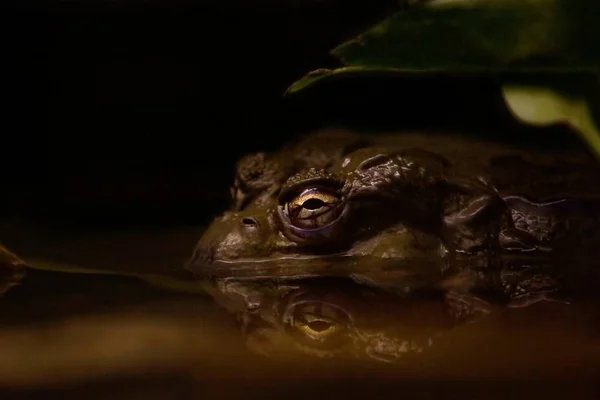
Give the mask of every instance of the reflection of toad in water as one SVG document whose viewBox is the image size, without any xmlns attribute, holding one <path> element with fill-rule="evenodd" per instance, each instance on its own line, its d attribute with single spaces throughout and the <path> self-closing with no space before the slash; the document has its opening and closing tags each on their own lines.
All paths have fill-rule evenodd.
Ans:
<svg viewBox="0 0 600 400">
<path fill-rule="evenodd" d="M 247 276 L 216 279 L 213 295 L 219 304 L 237 316 L 247 343 L 251 350 L 269 356 L 307 355 L 321 357 L 350 357 L 390 362 L 396 361 L 407 355 L 421 353 L 435 345 L 444 333 L 461 325 L 478 321 L 495 310 L 525 307 L 544 299 L 556 302 L 557 296 L 564 299 L 559 277 L 552 273 L 552 265 L 523 258 L 506 260 L 495 268 L 479 272 L 473 259 L 448 269 L 435 280 L 426 281 L 423 276 L 410 273 L 410 265 L 399 266 L 395 271 L 396 275 L 381 275 L 377 273 L 352 273 L 346 277 L 309 275 L 257 277 Z M 418 270 L 424 265 L 413 265 Z"/>
<path fill-rule="evenodd" d="M 446 301 L 441 293 L 430 292 L 414 293 L 410 296 L 405 296 L 400 293 L 357 283 L 349 279 L 333 278 L 318 278 L 286 281 L 254 281 L 224 280 L 219 283 L 219 292 L 215 298 L 230 311 L 238 313 L 240 323 L 248 345 L 252 350 L 270 356 L 282 356 L 305 355 L 321 357 L 351 357 L 372 359 L 380 361 L 394 361 L 409 353 L 420 353 L 433 345 L 435 340 L 442 332 L 463 321 L 451 309 L 456 303 Z M 469 319 L 474 319 L 486 313 L 470 313 Z"/>
</svg>

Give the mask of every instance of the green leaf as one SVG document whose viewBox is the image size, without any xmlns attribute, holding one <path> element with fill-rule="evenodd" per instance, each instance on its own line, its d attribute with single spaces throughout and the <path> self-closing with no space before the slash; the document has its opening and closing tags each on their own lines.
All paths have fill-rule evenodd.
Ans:
<svg viewBox="0 0 600 400">
<path fill-rule="evenodd" d="M 310 73 L 291 85 L 285 94 L 292 94 L 318 83 L 366 75 L 425 76 L 448 76 L 467 75 L 496 76 L 500 82 L 506 82 L 503 91 L 507 106 L 516 118 L 525 123 L 536 124 L 566 123 L 572 126 L 596 154 L 600 157 L 600 134 L 598 126 L 600 103 L 600 87 L 577 84 L 564 90 L 565 77 L 600 76 L 600 0 L 436 0 L 399 12 L 330 52 L 343 63 L 343 67 L 331 70 L 320 69 Z"/>
<path fill-rule="evenodd" d="M 600 14 L 600 1 L 594 0 L 437 0 L 399 12 L 331 51 L 345 66 L 360 69 L 315 70 L 293 84 L 286 93 L 291 94 L 311 85 L 315 82 L 331 76 L 338 77 L 357 74 L 362 69 L 368 73 L 389 71 L 405 74 L 423 73 L 429 74 L 497 73 L 509 71 L 515 73 L 550 72 L 596 72 L 600 70 Z"/>
<path fill-rule="evenodd" d="M 533 68 L 555 67 L 574 68 L 600 66 L 600 36 L 598 26 L 600 19 L 600 2 L 593 0 L 438 0 L 397 13 L 351 40 L 331 51 L 346 66 L 409 68 L 429 69 L 433 68 L 456 69 L 478 67 L 526 66 Z"/>
<path fill-rule="evenodd" d="M 597 80 L 586 80 L 576 79 L 547 81 L 530 79 L 505 83 L 502 89 L 504 98 L 509 109 L 517 119 L 525 123 L 542 126 L 560 123 L 565 123 L 571 126 L 582 138 L 600 159 L 600 130 L 596 122 L 600 120 L 600 89 Z"/>
</svg>

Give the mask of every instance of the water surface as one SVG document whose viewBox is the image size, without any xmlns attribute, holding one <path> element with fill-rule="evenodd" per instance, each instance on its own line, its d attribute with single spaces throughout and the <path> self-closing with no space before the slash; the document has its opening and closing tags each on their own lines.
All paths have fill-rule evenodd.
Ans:
<svg viewBox="0 0 600 400">
<path fill-rule="evenodd" d="M 118 398 L 225 397 L 248 398 L 249 394 L 261 397 L 336 398 L 340 397 L 393 396 L 494 398 L 543 396 L 547 398 L 597 398 L 600 366 L 599 321 L 594 298 L 575 304 L 542 303 L 522 309 L 500 310 L 478 322 L 457 326 L 444 332 L 426 352 L 408 355 L 395 363 L 374 362 L 350 357 L 324 358 L 286 354 L 282 357 L 267 358 L 250 351 L 238 327 L 235 316 L 225 311 L 208 295 L 168 291 L 130 277 L 109 276 L 32 271 L 23 282 L 0 298 L 0 386 L 6 389 L 3 398 L 58 395 L 64 398 Z M 0 228 L 4 244 L 26 259 L 41 259 L 89 268 L 131 272 L 143 271 L 180 277 L 184 275 L 182 266 L 203 229 L 197 228 L 78 231 L 55 230 L 6 221 Z M 391 326 L 424 321 L 435 317 L 405 312 L 380 306 L 367 310 Z"/>
</svg>

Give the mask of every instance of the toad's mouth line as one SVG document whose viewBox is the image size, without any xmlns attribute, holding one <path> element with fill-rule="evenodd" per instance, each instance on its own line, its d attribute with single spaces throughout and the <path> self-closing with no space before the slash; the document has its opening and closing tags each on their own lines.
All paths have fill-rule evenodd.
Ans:
<svg viewBox="0 0 600 400">
<path fill-rule="evenodd" d="M 441 270 L 442 260 L 425 257 L 409 260 L 398 258 L 384 258 L 373 256 L 358 256 L 347 253 L 338 253 L 324 256 L 312 255 L 290 255 L 277 258 L 261 258 L 226 260 L 216 260 L 209 264 L 188 266 L 188 268 L 198 276 L 221 279 L 234 278 L 249 278 L 253 279 L 274 278 L 288 279 L 331 276 L 349 276 L 355 274 L 367 275 L 372 274 L 400 277 L 414 276 Z"/>
<path fill-rule="evenodd" d="M 232 260 L 215 260 L 215 263 L 230 264 L 230 265 L 241 264 L 253 264 L 268 263 L 280 261 L 307 261 L 328 259 L 333 260 L 344 258 L 353 257 L 353 255 L 347 252 L 339 252 L 341 253 L 336 253 L 324 255 L 283 255 L 275 257 L 247 258 L 240 258 Z"/>
<path fill-rule="evenodd" d="M 448 266 L 448 260 L 427 253 L 410 259 L 402 258 L 386 258 L 369 255 L 354 255 L 346 252 L 326 255 L 290 255 L 277 258 L 256 258 L 229 260 L 215 260 L 211 263 L 187 265 L 187 269 L 194 273 L 195 277 L 214 279 L 241 279 L 245 280 L 282 279 L 300 279 L 322 277 L 350 277 L 381 282 L 430 282 L 443 279 L 444 272 Z M 551 261 L 548 257 L 529 254 L 510 255 L 500 254 L 496 256 L 501 260 L 499 267 L 518 264 L 543 266 L 550 268 Z M 470 267 L 476 269 L 481 264 L 482 258 L 488 258 L 488 254 L 465 255 L 453 261 L 460 263 L 459 268 Z"/>
<path fill-rule="evenodd" d="M 378 267 L 392 263 L 411 263 L 420 262 L 424 260 L 443 259 L 443 256 L 435 257 L 428 253 L 421 256 L 414 256 L 410 259 L 400 256 L 396 257 L 367 255 L 358 255 L 351 252 L 340 252 L 323 255 L 314 254 L 310 255 L 302 254 L 286 255 L 282 255 L 275 257 L 253 257 L 230 259 L 216 259 L 206 264 L 199 266 L 200 269 L 208 268 L 212 265 L 222 267 L 237 268 L 252 267 L 262 264 L 266 265 L 291 264 L 299 262 L 334 263 L 344 261 L 351 263 L 356 263 L 360 260 L 369 260 L 373 262 L 379 262 Z M 545 253 L 531 253 L 523 252 L 519 253 L 503 252 L 498 252 L 495 256 L 507 260 L 515 259 L 522 260 L 540 260 L 548 258 Z M 489 253 L 485 252 L 478 253 L 456 252 L 464 259 L 476 260 L 480 258 L 489 257 Z M 197 268 L 198 266 L 192 264 L 191 268 Z"/>
</svg>

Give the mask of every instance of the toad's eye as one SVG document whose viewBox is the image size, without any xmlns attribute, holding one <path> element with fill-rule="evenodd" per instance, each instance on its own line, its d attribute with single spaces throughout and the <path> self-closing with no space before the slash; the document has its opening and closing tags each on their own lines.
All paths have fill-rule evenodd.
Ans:
<svg viewBox="0 0 600 400">
<path fill-rule="evenodd" d="M 299 228 L 306 229 L 316 229 L 332 223 L 340 214 L 342 210 L 340 197 L 335 193 L 322 189 L 313 188 L 304 191 L 289 200 L 285 205 L 285 211 L 291 224 Z"/>
</svg>

